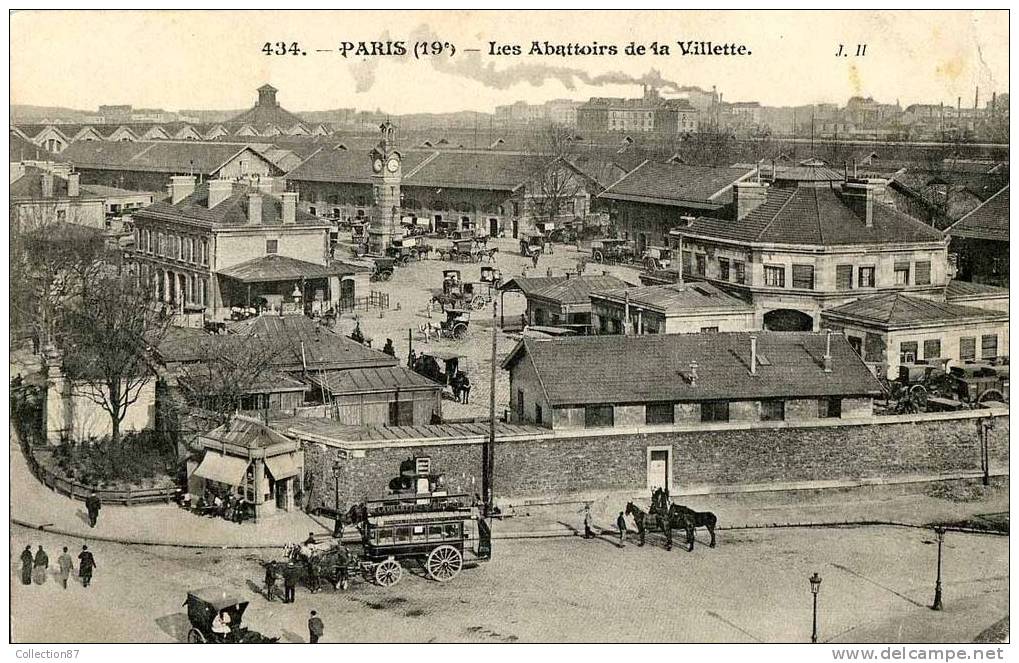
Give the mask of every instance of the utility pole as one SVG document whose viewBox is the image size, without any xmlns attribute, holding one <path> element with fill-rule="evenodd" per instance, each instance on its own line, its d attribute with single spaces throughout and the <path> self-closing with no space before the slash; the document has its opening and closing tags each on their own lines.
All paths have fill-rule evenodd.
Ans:
<svg viewBox="0 0 1019 663">
<path fill-rule="evenodd" d="M 498 303 L 493 301 L 491 360 L 489 410 L 489 433 L 487 443 L 483 446 L 482 469 L 482 490 L 484 502 L 484 513 L 486 517 L 491 514 L 493 505 L 493 480 L 495 433 L 495 388 L 496 378 L 497 338 L 498 327 L 497 323 Z"/>
</svg>

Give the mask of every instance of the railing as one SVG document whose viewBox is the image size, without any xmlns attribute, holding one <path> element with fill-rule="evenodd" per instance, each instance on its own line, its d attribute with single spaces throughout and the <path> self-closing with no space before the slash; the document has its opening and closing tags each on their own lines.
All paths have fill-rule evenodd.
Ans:
<svg viewBox="0 0 1019 663">
<path fill-rule="evenodd" d="M 379 309 L 388 310 L 390 307 L 390 298 L 388 293 L 375 291 L 371 291 L 368 296 L 353 298 L 341 299 L 339 303 L 339 309 L 341 313 L 344 311 L 356 311 L 360 310 L 367 311 L 371 309 Z"/>
</svg>

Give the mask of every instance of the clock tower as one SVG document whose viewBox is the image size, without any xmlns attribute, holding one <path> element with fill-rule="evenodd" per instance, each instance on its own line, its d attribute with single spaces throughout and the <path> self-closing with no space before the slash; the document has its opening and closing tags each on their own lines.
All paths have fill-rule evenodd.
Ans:
<svg viewBox="0 0 1019 663">
<path fill-rule="evenodd" d="M 400 186 L 402 179 L 402 156 L 395 148 L 395 139 L 396 127 L 388 120 L 380 125 L 381 140 L 369 153 L 372 172 L 373 206 L 369 231 L 368 254 L 382 256 L 394 237 L 400 230 L 401 207 L 400 202 Z"/>
</svg>

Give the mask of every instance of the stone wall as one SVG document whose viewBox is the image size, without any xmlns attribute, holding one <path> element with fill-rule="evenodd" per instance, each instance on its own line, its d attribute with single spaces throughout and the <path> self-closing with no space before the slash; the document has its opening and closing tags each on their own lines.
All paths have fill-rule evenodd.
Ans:
<svg viewBox="0 0 1019 663">
<path fill-rule="evenodd" d="M 600 490 L 644 490 L 647 479 L 647 448 L 671 447 L 673 491 L 693 487 L 884 478 L 980 471 L 979 418 L 967 413 L 883 418 L 874 423 L 852 424 L 828 419 L 793 425 L 788 422 L 752 427 L 728 424 L 638 432 L 608 431 L 573 431 L 521 441 L 500 441 L 495 445 L 495 496 L 499 497 L 554 495 Z M 481 439 L 458 443 L 444 442 L 347 451 L 315 444 L 306 444 L 307 467 L 312 479 L 313 503 L 333 506 L 332 464 L 340 454 L 340 502 L 344 504 L 383 494 L 390 479 L 398 474 L 399 462 L 414 455 L 430 455 L 437 471 L 446 474 L 449 491 L 481 492 Z M 989 439 L 992 472 L 1007 469 L 1009 417 L 995 416 Z"/>
</svg>

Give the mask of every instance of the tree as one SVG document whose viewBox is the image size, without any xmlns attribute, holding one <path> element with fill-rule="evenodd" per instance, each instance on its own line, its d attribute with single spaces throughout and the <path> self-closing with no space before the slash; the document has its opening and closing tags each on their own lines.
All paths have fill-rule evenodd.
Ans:
<svg viewBox="0 0 1019 663">
<path fill-rule="evenodd" d="M 83 291 L 79 304 L 63 316 L 63 331 L 57 337 L 64 354 L 64 370 L 72 386 L 72 392 L 87 398 L 100 407 L 109 415 L 111 424 L 111 445 L 115 447 L 120 441 L 120 426 L 130 406 L 137 401 L 145 384 L 154 379 L 154 357 L 152 349 L 165 334 L 172 319 L 154 307 L 152 294 L 131 275 L 111 276 L 103 275 Z"/>
<path fill-rule="evenodd" d="M 580 184 L 575 172 L 570 165 L 577 154 L 575 135 L 572 129 L 566 126 L 557 124 L 549 124 L 539 133 L 538 158 L 538 163 L 532 182 L 532 207 L 535 217 L 547 223 L 552 223 L 564 212 L 573 213 L 572 202 L 580 190 Z"/>
</svg>

